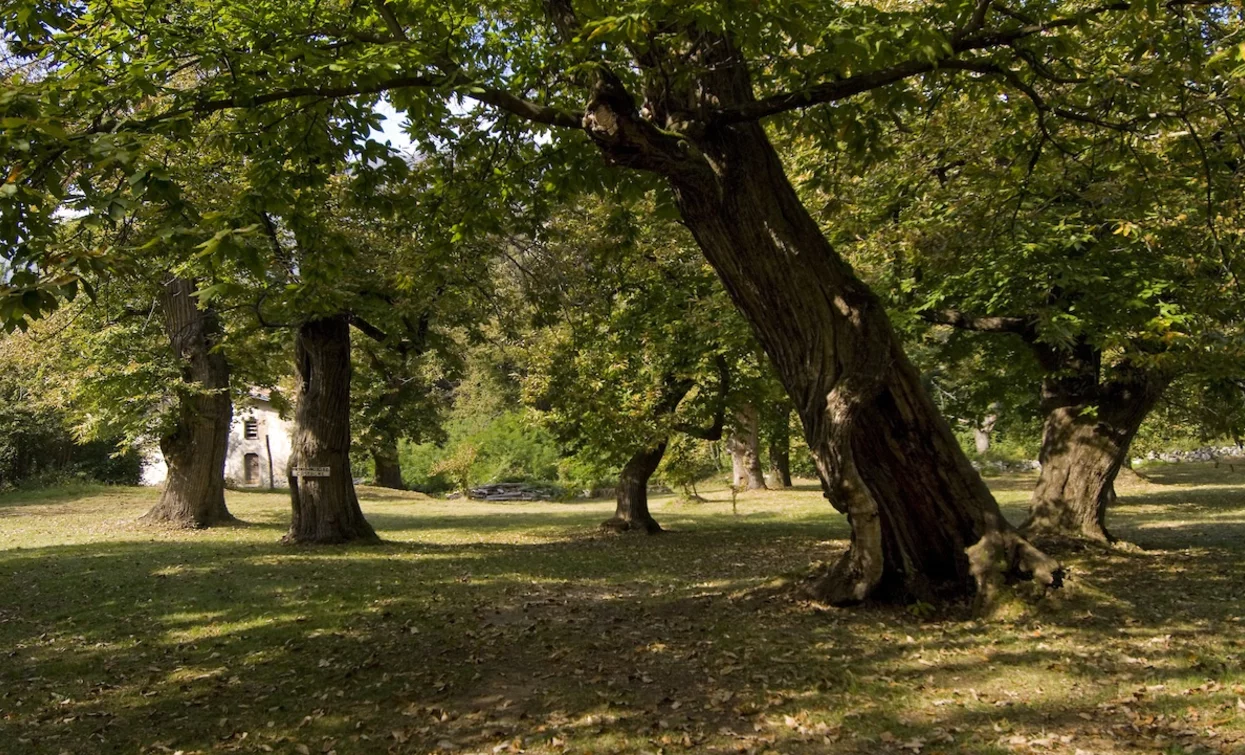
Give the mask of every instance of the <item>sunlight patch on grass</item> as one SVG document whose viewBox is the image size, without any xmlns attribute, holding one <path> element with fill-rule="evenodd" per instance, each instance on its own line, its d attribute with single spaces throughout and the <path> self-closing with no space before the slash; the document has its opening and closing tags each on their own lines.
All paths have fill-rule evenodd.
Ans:
<svg viewBox="0 0 1245 755">
<path fill-rule="evenodd" d="M 154 500 L 155 491 L 97 487 L 0 498 L 0 649 L 0 741 L 30 753 L 239 752 L 446 752 L 668 752 L 1024 753 L 1228 751 L 1245 743 L 1245 714 L 1238 712 L 1245 627 L 1238 614 L 1245 595 L 1245 481 L 1187 465 L 1167 482 L 1132 482 L 1108 523 L 1142 549 L 1092 549 L 1061 554 L 1069 570 L 1068 588 L 1038 603 L 1020 603 L 1011 621 L 965 621 L 963 606 L 919 616 L 900 608 L 831 609 L 799 601 L 779 576 L 804 574 L 813 560 L 832 558 L 846 547 L 847 523 L 813 488 L 745 493 L 733 514 L 728 494 L 710 486 L 707 504 L 655 497 L 652 510 L 670 533 L 656 538 L 602 535 L 596 526 L 613 512 L 612 501 L 521 504 L 431 500 L 417 495 L 361 490 L 362 506 L 385 541 L 379 546 L 290 547 L 277 544 L 289 518 L 283 493 L 229 491 L 229 506 L 248 526 L 205 531 L 153 530 L 132 523 Z M 991 478 L 1009 518 L 1023 517 L 1032 474 Z"/>
</svg>

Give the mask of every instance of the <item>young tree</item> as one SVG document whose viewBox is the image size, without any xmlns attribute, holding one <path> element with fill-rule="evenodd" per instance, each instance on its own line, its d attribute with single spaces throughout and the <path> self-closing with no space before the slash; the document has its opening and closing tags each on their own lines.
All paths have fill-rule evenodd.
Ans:
<svg viewBox="0 0 1245 755">
<path fill-rule="evenodd" d="M 447 395 L 431 386 L 431 372 L 441 365 L 431 365 L 423 348 L 400 344 L 390 349 L 385 343 L 364 338 L 355 341 L 353 360 L 356 366 L 352 397 L 352 425 L 357 445 L 371 455 L 374 466 L 374 485 L 402 490 L 405 486 L 399 455 L 399 441 L 423 442 L 440 436 L 441 413 Z"/>
<path fill-rule="evenodd" d="M 617 481 L 615 514 L 601 526 L 612 531 L 658 533 L 661 528 L 648 509 L 647 488 L 676 432 L 711 441 L 721 437 L 738 362 L 749 344 L 742 323 L 734 316 L 715 280 L 698 256 L 688 256 L 689 242 L 673 224 L 587 198 L 561 209 L 545 225 L 537 239 L 515 239 L 510 255 L 514 285 L 530 322 L 539 328 L 527 343 L 526 400 L 542 410 L 546 422 L 580 455 L 594 458 L 603 466 L 623 467 Z"/>
<path fill-rule="evenodd" d="M 607 162 L 652 173 L 670 190 L 679 214 L 752 327 L 795 404 L 829 499 L 852 519 L 852 548 L 821 588 L 835 602 L 856 602 L 876 593 L 962 595 L 976 583 L 983 596 L 1001 568 L 1057 583 L 1058 566 L 1012 531 L 926 395 L 878 299 L 830 244 L 797 194 L 762 122 L 788 127 L 784 112 L 813 111 L 828 149 L 869 141 L 872 128 L 900 114 L 918 92 L 947 80 L 946 72 L 977 71 L 1007 82 L 1042 115 L 1082 117 L 1100 102 L 1136 107 L 1116 70 L 1129 61 L 1097 52 L 1113 42 L 1149 37 L 1149 31 L 1239 19 L 1227 5 L 1178 3 L 1143 11 L 1141 3 L 998 8 L 992 3 L 943 2 L 891 9 L 865 5 L 647 3 L 610 10 L 568 0 L 432 7 L 374 2 L 369 8 L 252 2 L 159 4 L 134 17 L 106 2 L 54 7 L 24 0 L 7 7 L 4 23 L 13 50 L 36 56 L 44 72 L 14 88 L 3 105 L 5 164 L 20 167 L 6 189 L 6 220 L 0 232 L 23 259 L 45 256 L 45 225 L 67 192 L 62 176 L 81 175 L 83 163 L 133 176 L 136 144 L 153 131 L 189 139 L 206 114 L 230 112 L 231 134 L 266 132 L 293 107 L 332 99 L 346 102 L 334 133 L 338 141 L 364 142 L 372 98 L 385 91 L 432 150 L 470 131 L 513 128 L 516 120 L 560 132 L 545 151 L 581 180 L 596 181 L 584 147 L 591 145 Z M 1061 77 L 1057 60 L 1084 61 L 1089 76 Z M 451 103 L 478 102 L 486 111 L 456 115 Z M 43 285 L 35 280 L 10 289 L 17 300 Z M 873 99 L 867 108 L 854 99 L 867 92 Z"/>
</svg>

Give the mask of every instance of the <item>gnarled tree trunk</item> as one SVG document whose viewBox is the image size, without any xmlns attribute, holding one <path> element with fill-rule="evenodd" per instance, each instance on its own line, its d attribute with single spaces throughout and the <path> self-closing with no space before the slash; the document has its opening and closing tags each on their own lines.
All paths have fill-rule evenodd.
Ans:
<svg viewBox="0 0 1245 755">
<path fill-rule="evenodd" d="M 852 528 L 851 548 L 818 588 L 831 603 L 852 603 L 881 592 L 926 598 L 969 594 L 975 583 L 983 596 L 997 581 L 996 564 L 1057 582 L 1057 563 L 1029 546 L 1013 531 L 922 387 L 917 373 L 907 359 L 879 300 L 832 249 L 798 199 L 761 127 L 739 124 L 701 145 L 713 154 L 715 175 L 673 178 L 684 219 L 739 307 L 748 317 L 797 408 L 813 458 L 827 486 L 827 498 L 848 515 Z"/>
<path fill-rule="evenodd" d="M 798 197 L 762 127 L 756 123 L 717 124 L 675 139 L 640 117 L 636 105 L 619 81 L 603 70 L 583 122 L 590 135 L 613 162 L 655 171 L 669 179 L 684 221 L 769 356 L 803 423 L 806 439 L 831 503 L 848 515 L 852 530 L 851 548 L 815 589 L 823 598 L 841 605 L 880 595 L 967 597 L 976 589 L 977 599 L 987 603 L 1006 572 L 1029 574 L 1049 585 L 1060 582 L 1059 564 L 1030 545 L 1008 523 L 921 385 L 917 372 L 907 360 L 880 301 L 834 251 Z M 650 78 L 649 112 L 659 119 L 665 110 L 684 107 L 678 96 L 696 96 L 729 106 L 753 99 L 747 70 L 728 39 L 717 37 L 702 43 L 705 73 L 697 79 L 698 94 L 664 92 L 659 77 Z"/>
<path fill-rule="evenodd" d="M 350 541 L 375 542 L 378 538 L 361 511 L 353 484 L 349 456 L 350 442 L 350 339 L 348 321 L 343 315 L 307 321 L 299 328 L 295 345 L 296 365 L 300 386 L 288 476 L 291 491 L 292 517 L 290 528 L 284 540 L 291 543 L 340 543 Z"/>
<path fill-rule="evenodd" d="M 224 472 L 232 410 L 229 392 L 230 368 L 225 356 L 217 349 L 222 333 L 219 317 L 212 308 L 200 308 L 195 297 L 196 287 L 192 281 L 171 277 L 165 281 L 159 297 L 160 309 L 173 350 L 181 362 L 181 384 L 176 389 L 178 397 L 174 429 L 159 440 L 168 471 L 164 489 L 158 502 L 139 521 L 195 528 L 207 527 L 236 521 L 226 507 L 224 492 Z"/>
<path fill-rule="evenodd" d="M 727 447 L 732 457 L 732 485 L 745 490 L 757 490 L 766 488 L 761 461 L 758 422 L 756 406 L 747 405 L 736 412 L 734 428 L 727 442 Z"/>
<path fill-rule="evenodd" d="M 1029 533 L 1089 539 L 1105 542 L 1115 541 L 1105 525 L 1106 510 L 1115 500 L 1114 483 L 1140 425 L 1160 399 L 1169 382 L 1167 378 L 1152 372 L 1125 366 L 1117 368 L 1118 378 L 1098 384 L 1098 354 L 1093 359 L 1083 365 L 1090 371 L 1079 379 L 1065 377 L 1049 378 L 1043 383 L 1043 406 L 1047 413 L 1040 455 L 1041 472 L 1030 502 L 1030 515 L 1022 528 Z"/>
<path fill-rule="evenodd" d="M 668 444 L 663 440 L 657 446 L 637 452 L 625 465 L 620 475 L 616 496 L 616 511 L 613 517 L 602 523 L 601 528 L 619 532 L 644 532 L 650 534 L 657 534 L 663 530 L 650 514 L 648 506 L 647 489 L 649 480 L 660 464 Z"/>
<path fill-rule="evenodd" d="M 400 490 L 405 489 L 398 452 L 397 442 L 389 441 L 379 448 L 375 448 L 371 451 L 375 468 L 374 482 L 376 486 Z"/>
</svg>

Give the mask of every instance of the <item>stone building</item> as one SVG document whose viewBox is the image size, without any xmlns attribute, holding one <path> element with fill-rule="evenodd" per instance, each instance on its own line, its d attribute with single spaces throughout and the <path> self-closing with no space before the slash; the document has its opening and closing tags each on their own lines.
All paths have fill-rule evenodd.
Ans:
<svg viewBox="0 0 1245 755">
<path fill-rule="evenodd" d="M 291 449 L 293 423 L 282 418 L 271 402 L 268 392 L 253 390 L 243 406 L 235 406 L 229 435 L 225 469 L 226 484 L 232 487 L 269 489 L 287 487 L 287 470 Z M 161 485 L 167 476 L 167 466 L 158 448 L 154 448 L 146 457 L 141 481 L 146 485 Z"/>
</svg>

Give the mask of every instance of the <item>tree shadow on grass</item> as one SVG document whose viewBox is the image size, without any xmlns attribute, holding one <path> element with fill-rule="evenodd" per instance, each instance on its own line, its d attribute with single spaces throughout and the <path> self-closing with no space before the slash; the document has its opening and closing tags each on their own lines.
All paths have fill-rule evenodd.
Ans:
<svg viewBox="0 0 1245 755">
<path fill-rule="evenodd" d="M 676 532 L 662 538 L 595 535 L 596 511 L 555 519 L 544 513 L 445 517 L 371 510 L 379 533 L 410 538 L 369 547 L 287 547 L 275 542 L 285 514 L 254 527 L 274 530 L 272 541 L 228 540 L 238 533 L 195 533 L 171 540 L 96 543 L 0 552 L 0 741 L 20 752 L 134 752 L 147 748 L 293 752 L 297 743 L 314 752 L 489 752 L 519 736 L 526 751 L 599 751 L 897 752 L 904 743 L 921 740 L 925 752 L 996 752 L 1014 749 L 1010 737 L 1072 736 L 1038 748 L 1050 752 L 1090 750 L 1150 752 L 1158 735 L 1183 745 L 1221 745 L 1202 725 L 1232 705 L 1243 627 L 1236 621 L 1245 564 L 1240 539 L 1211 548 L 1073 553 L 1068 588 L 1010 623 L 981 624 L 955 609 L 933 622 L 900 608 L 827 609 L 795 600 L 788 589 L 762 585 L 843 551 L 847 530 L 841 517 L 786 519 L 769 514 L 696 516 L 669 510 L 662 517 Z M 481 542 L 433 542 L 455 528 Z M 534 531 L 549 533 L 542 542 L 505 542 Z M 1189 692 L 1210 680 L 1224 688 Z"/>
<path fill-rule="evenodd" d="M 1234 511 L 1245 514 L 1245 492 L 1242 488 L 1224 485 L 1217 485 L 1177 490 L 1150 490 L 1139 496 L 1127 494 L 1119 498 L 1119 506 L 1136 505 L 1170 507 L 1169 513 L 1177 517 L 1191 510 L 1196 513 L 1206 513 L 1226 511 Z"/>
<path fill-rule="evenodd" d="M 1165 554 L 1127 553 L 1083 569 L 1104 601 L 1085 588 L 1060 610 L 1003 630 L 953 620 L 924 625 L 900 610 L 823 611 L 793 603 L 781 591 L 750 599 L 763 579 L 826 555 L 819 530 L 804 523 L 766 523 L 756 527 L 699 531 L 668 538 L 602 538 L 538 544 L 406 542 L 366 548 L 290 548 L 271 543 L 173 542 L 88 544 L 0 554 L 5 599 L 0 605 L 0 646 L 12 648 L 0 680 L 24 705 L 6 704 L 5 735 L 37 752 L 58 752 L 70 743 L 87 743 L 93 752 L 131 752 L 158 742 L 173 749 L 333 746 L 352 752 L 480 751 L 519 736 L 531 747 L 568 737 L 587 749 L 631 751 L 673 746 L 695 751 L 737 747 L 823 753 L 828 739 L 844 751 L 893 752 L 895 741 L 939 739 L 988 751 L 1006 737 L 1057 733 L 1084 748 L 1096 735 L 1083 716 L 1106 723 L 1097 730 L 1115 733 L 1131 714 L 1098 708 L 1115 690 L 1119 668 L 1132 675 L 1126 684 L 1182 684 L 1191 675 L 1228 673 L 1188 660 L 1200 623 L 1226 620 L 1227 606 L 1206 599 L 1240 583 L 1234 573 L 1200 574 L 1196 582 Z M 1035 625 L 1048 635 L 1077 639 L 1072 648 L 1031 637 Z M 1130 710 L 1158 716 L 1161 694 Z M 1144 573 L 1149 610 L 1142 610 L 1137 575 Z M 1022 669 L 1038 681 L 1016 682 Z"/>
<path fill-rule="evenodd" d="M 1153 464 L 1138 469 L 1137 474 L 1142 480 L 1153 485 L 1197 485 L 1214 484 L 1240 486 L 1245 483 L 1245 463 L 1238 461 L 1221 461 L 1217 467 L 1213 462 L 1175 463 Z"/>
</svg>

